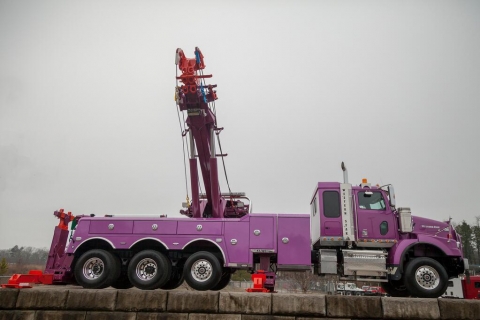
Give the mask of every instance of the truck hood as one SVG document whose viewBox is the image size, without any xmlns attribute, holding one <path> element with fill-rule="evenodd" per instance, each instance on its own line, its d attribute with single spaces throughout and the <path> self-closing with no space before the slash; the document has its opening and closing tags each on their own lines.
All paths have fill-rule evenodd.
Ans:
<svg viewBox="0 0 480 320">
<path fill-rule="evenodd" d="M 447 238 L 450 231 L 450 228 L 448 223 L 435 220 L 416 216 L 412 216 L 413 224 L 413 233 L 420 234 L 424 234 L 435 235 L 438 237 L 442 237 Z"/>
</svg>

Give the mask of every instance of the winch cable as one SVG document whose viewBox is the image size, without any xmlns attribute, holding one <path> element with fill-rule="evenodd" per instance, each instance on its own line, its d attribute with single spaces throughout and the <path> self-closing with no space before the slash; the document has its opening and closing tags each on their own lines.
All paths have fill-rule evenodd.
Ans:
<svg viewBox="0 0 480 320">
<path fill-rule="evenodd" d="M 222 154 L 221 158 L 226 181 L 228 189 L 230 194 L 232 194 L 231 189 L 230 187 L 227 173 L 221 144 L 220 139 L 220 135 L 217 135 L 218 145 L 219 145 L 220 153 Z M 212 111 L 215 116 L 215 127 L 217 127 L 217 121 L 216 106 L 215 101 L 214 99 L 211 103 L 211 107 L 209 102 L 209 107 L 210 107 Z M 203 77 L 200 81 L 204 82 Z M 201 71 L 202 76 L 203 75 L 203 71 Z M 204 87 L 206 85 L 203 83 Z"/>
<path fill-rule="evenodd" d="M 230 187 L 228 178 L 225 164 L 224 157 L 224 156 L 221 157 L 224 171 L 224 172 L 228 189 L 230 194 L 232 194 Z M 220 136 L 218 134 L 217 138 L 220 151 L 223 156 L 223 153 L 220 140 Z"/>
<path fill-rule="evenodd" d="M 202 150 L 204 155 L 210 155 L 208 146 L 203 143 L 203 139 L 199 139 L 199 146 L 197 143 L 197 150 L 200 149 Z M 200 193 L 203 193 L 200 182 L 199 175 L 198 177 L 197 175 L 198 184 L 199 182 Z M 203 127 L 198 128 L 198 130 L 199 130 L 205 126 L 201 126 Z M 203 169 L 201 167 L 201 169 L 203 173 Z M 202 179 L 203 181 L 203 177 L 202 175 Z M 198 173 L 196 174 L 198 175 Z M 205 192 L 206 194 L 206 191 Z"/>
<path fill-rule="evenodd" d="M 207 103 L 208 107 L 211 109 L 215 116 L 215 127 L 217 127 L 217 123 L 215 106 L 215 102 L 213 100 L 213 108 L 211 108 L 210 103 Z M 231 193 L 230 188 L 228 181 L 228 179 L 226 173 L 225 165 L 224 160 L 222 155 L 222 161 L 226 178 L 228 188 L 230 193 Z M 200 86 L 204 88 L 206 88 L 205 82 L 203 77 L 201 77 L 200 80 Z M 205 149 L 203 148 L 207 147 L 203 145 L 202 140 L 200 140 L 201 147 L 205 154 Z M 202 76 L 203 76 L 203 70 L 200 69 L 196 71 Z M 221 151 L 221 146 L 219 143 L 220 152 L 223 154 L 222 149 Z M 205 99 L 205 95 L 203 91 L 202 94 Z M 199 186 L 201 189 L 201 185 L 199 181 Z M 217 135 L 217 136 L 219 140 L 219 135 Z"/>
<path fill-rule="evenodd" d="M 186 164 L 185 147 L 185 142 L 186 136 L 183 135 L 185 131 L 183 127 L 182 128 L 182 123 L 180 117 L 179 105 L 176 105 L 178 119 L 181 132 L 182 142 L 183 161 L 184 165 L 185 186 L 186 188 L 187 202 L 189 198 L 188 187 L 188 181 Z M 179 99 L 179 95 L 178 88 L 179 88 L 178 83 L 178 78 L 177 80 L 178 75 L 178 71 L 177 66 L 175 66 L 176 74 L 176 86 L 175 91 L 176 89 L 175 96 L 176 104 L 178 103 L 177 99 Z M 188 143 L 187 145 L 187 152 L 188 150 Z M 184 119 L 183 111 L 182 115 Z"/>
</svg>

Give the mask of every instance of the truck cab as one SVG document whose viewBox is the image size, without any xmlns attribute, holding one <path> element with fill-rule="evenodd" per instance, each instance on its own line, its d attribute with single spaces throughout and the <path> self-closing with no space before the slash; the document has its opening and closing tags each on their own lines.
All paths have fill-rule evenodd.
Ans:
<svg viewBox="0 0 480 320">
<path fill-rule="evenodd" d="M 360 187 L 352 187 L 351 185 L 331 182 L 319 182 L 316 187 L 311 202 L 312 230 L 311 230 L 313 246 L 343 246 L 348 242 L 355 242 L 357 246 L 379 248 L 392 246 L 398 238 L 398 220 L 389 202 L 389 196 L 386 191 L 376 187 L 372 188 L 365 184 Z"/>
<path fill-rule="evenodd" d="M 311 240 L 313 253 L 316 258 L 315 270 L 319 274 L 339 274 L 342 280 L 375 280 L 381 283 L 383 289 L 393 296 L 437 297 L 447 290 L 448 279 L 456 277 L 465 270 L 466 259 L 463 259 L 460 237 L 449 222 L 443 222 L 412 216 L 410 208 L 396 208 L 393 186 L 389 185 L 383 187 L 373 186 L 364 179 L 360 185 L 354 186 L 347 182 L 320 182 L 316 184 L 310 203 L 311 227 Z"/>
</svg>

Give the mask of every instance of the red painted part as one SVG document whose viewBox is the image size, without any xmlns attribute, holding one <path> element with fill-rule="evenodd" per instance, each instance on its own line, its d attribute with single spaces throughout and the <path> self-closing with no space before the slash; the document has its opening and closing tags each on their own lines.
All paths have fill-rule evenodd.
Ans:
<svg viewBox="0 0 480 320">
<path fill-rule="evenodd" d="M 257 289 L 262 288 L 263 288 L 266 280 L 266 276 L 263 270 L 257 270 L 259 271 L 251 276 L 253 283 L 253 288 Z"/>
<path fill-rule="evenodd" d="M 7 284 L 3 284 L 1 288 L 32 288 L 32 284 L 38 284 L 51 285 L 53 282 L 53 274 L 45 274 L 40 270 L 30 270 L 28 274 L 16 274 L 12 275 Z"/>
<path fill-rule="evenodd" d="M 205 68 L 205 64 L 203 59 L 203 55 L 197 46 L 195 49 L 195 58 L 187 58 L 184 53 L 182 49 L 177 49 L 176 56 L 176 63 L 182 74 L 175 78 L 179 80 L 183 83 L 179 90 L 185 95 L 192 95 L 196 98 L 198 86 L 202 83 L 200 79 L 209 78 L 213 75 L 204 75 L 198 72 L 196 72 Z M 211 90 L 204 94 L 209 102 L 217 99 L 216 94 Z M 210 85 L 208 88 L 211 89 Z"/>
<path fill-rule="evenodd" d="M 248 292 L 260 292 L 267 293 L 271 291 L 265 287 L 266 277 L 264 270 L 258 270 L 257 273 L 252 274 L 251 279 L 252 277 L 253 284 L 253 288 L 249 288 L 245 290 Z"/>
<path fill-rule="evenodd" d="M 73 221 L 74 217 L 71 212 L 65 213 L 63 208 L 58 211 L 56 211 L 55 210 L 54 215 L 60 219 L 58 227 L 64 230 L 68 230 L 68 225 L 70 221 Z"/>
<path fill-rule="evenodd" d="M 193 74 L 195 71 L 200 70 L 205 68 L 204 59 L 203 61 L 204 56 L 203 55 L 198 47 L 196 47 L 194 52 L 198 52 L 200 60 L 197 64 L 196 57 L 192 58 L 187 58 L 184 53 L 182 49 L 177 49 L 178 61 L 178 66 L 182 73 L 191 74 Z"/>
<path fill-rule="evenodd" d="M 198 48 L 196 48 L 196 52 L 198 50 L 200 58 L 200 63 L 197 63 L 196 57 L 192 58 L 187 58 L 181 49 L 177 49 L 177 53 L 179 57 L 178 66 L 182 73 L 182 76 L 176 78 L 181 80 L 184 84 L 194 84 L 199 77 L 196 73 L 196 71 L 206 68 L 203 61 L 203 56 Z"/>
<path fill-rule="evenodd" d="M 381 295 L 385 295 L 387 294 L 383 288 L 382 287 L 378 287 L 377 293 Z"/>
<path fill-rule="evenodd" d="M 364 289 L 365 288 L 363 287 L 361 288 L 365 290 L 365 295 L 382 296 L 386 295 L 386 293 L 383 289 L 382 287 L 372 286 L 371 286 L 367 288 L 369 289 Z"/>
<path fill-rule="evenodd" d="M 469 281 L 465 278 L 462 279 L 462 287 L 464 298 L 465 299 L 480 299 L 480 276 L 470 276 L 470 281 Z"/>
</svg>

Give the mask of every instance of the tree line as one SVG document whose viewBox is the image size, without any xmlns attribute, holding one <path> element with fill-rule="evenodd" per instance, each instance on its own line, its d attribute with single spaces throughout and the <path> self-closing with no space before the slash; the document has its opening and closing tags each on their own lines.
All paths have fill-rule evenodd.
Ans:
<svg viewBox="0 0 480 320">
<path fill-rule="evenodd" d="M 474 224 L 469 224 L 464 220 L 459 224 L 454 224 L 456 232 L 462 236 L 462 242 L 464 257 L 468 259 L 470 265 L 480 265 L 480 216 L 476 216 Z"/>
<path fill-rule="evenodd" d="M 32 269 L 38 269 L 43 270 L 45 266 L 49 251 L 45 248 L 24 247 L 20 247 L 16 244 L 13 248 L 0 250 L 0 275 L 10 275 L 16 273 L 26 273 Z"/>
</svg>

